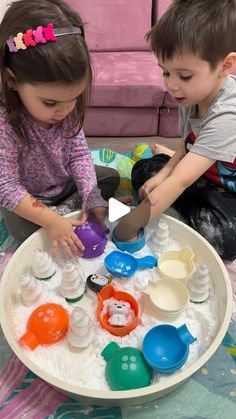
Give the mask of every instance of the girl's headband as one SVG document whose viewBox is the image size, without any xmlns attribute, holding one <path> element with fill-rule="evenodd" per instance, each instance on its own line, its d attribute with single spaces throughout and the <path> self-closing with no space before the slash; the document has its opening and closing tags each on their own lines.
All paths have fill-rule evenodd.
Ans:
<svg viewBox="0 0 236 419">
<path fill-rule="evenodd" d="M 50 41 L 56 42 L 56 37 L 71 34 L 77 34 L 82 35 L 81 28 L 77 27 L 53 28 L 53 24 L 49 23 L 46 27 L 38 26 L 35 30 L 29 29 L 24 33 L 20 32 L 14 37 L 8 37 L 7 44 L 10 52 L 17 52 L 20 50 L 24 50 L 29 47 L 33 47 L 40 43 L 45 44 Z"/>
</svg>

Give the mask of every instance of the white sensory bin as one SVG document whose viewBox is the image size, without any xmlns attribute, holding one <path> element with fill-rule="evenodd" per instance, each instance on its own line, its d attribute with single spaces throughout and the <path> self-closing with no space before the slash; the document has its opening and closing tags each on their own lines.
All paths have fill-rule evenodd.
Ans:
<svg viewBox="0 0 236 419">
<path fill-rule="evenodd" d="M 220 344 L 228 328 L 232 311 L 232 293 L 230 280 L 223 262 L 209 243 L 193 230 L 181 222 L 166 215 L 162 215 L 161 220 L 168 224 L 169 232 L 169 243 L 164 252 L 181 250 L 185 245 L 194 251 L 194 265 L 199 266 L 204 264 L 208 267 L 210 275 L 209 298 L 201 304 L 188 303 L 186 308 L 178 314 L 177 320 L 165 321 L 178 327 L 186 323 L 191 333 L 197 340 L 190 348 L 189 358 L 184 366 L 175 373 L 167 376 L 156 373 L 153 384 L 147 387 L 128 391 L 110 391 L 105 380 L 105 362 L 101 356 L 102 349 L 111 341 L 119 343 L 120 347 L 131 346 L 141 349 L 143 337 L 149 329 L 164 322 L 158 316 L 149 314 L 143 301 L 144 292 L 151 283 L 154 287 L 160 280 L 158 268 L 139 270 L 130 278 L 113 279 L 112 283 L 117 289 L 125 291 L 133 295 L 139 303 L 141 314 L 140 324 L 128 336 L 120 337 L 110 335 L 107 331 L 101 328 L 96 316 L 97 296 L 91 292 L 86 294 L 78 303 L 70 304 L 61 295 L 59 291 L 63 264 L 56 261 L 57 266 L 56 273 L 45 284 L 47 289 L 45 294 L 43 303 L 51 301 L 62 305 L 71 313 L 75 307 L 81 307 L 87 311 L 89 318 L 84 317 L 84 323 L 91 325 L 91 342 L 94 328 L 95 336 L 90 346 L 71 351 L 69 347 L 77 344 L 76 335 L 85 335 L 83 330 L 73 330 L 73 321 L 71 325 L 72 336 L 70 345 L 67 338 L 53 345 L 46 347 L 39 346 L 35 351 L 31 351 L 17 344 L 19 337 L 24 333 L 28 317 L 37 305 L 33 306 L 26 306 L 22 304 L 19 279 L 21 275 L 31 271 L 33 256 L 37 248 L 49 253 L 49 241 L 46 231 L 41 229 L 28 238 L 16 251 L 11 258 L 3 274 L 0 286 L 0 318 L 3 331 L 10 346 L 18 358 L 31 370 L 42 379 L 60 391 L 86 404 L 109 406 L 129 406 L 147 402 L 163 396 L 179 386 L 208 361 Z M 114 249 L 115 245 L 109 240 L 105 249 L 105 253 L 97 258 L 88 260 L 78 258 L 78 268 L 85 281 L 89 274 L 98 273 L 103 275 L 106 273 L 103 263 L 104 257 Z M 151 254 L 158 257 L 165 253 L 159 253 L 155 248 L 156 254 L 150 247 L 146 246 L 134 256 L 141 257 Z M 160 220 L 151 223 L 146 227 L 145 232 L 147 240 Z M 70 218 L 77 218 L 78 212 L 70 214 Z M 84 345 L 88 343 L 85 338 Z"/>
</svg>

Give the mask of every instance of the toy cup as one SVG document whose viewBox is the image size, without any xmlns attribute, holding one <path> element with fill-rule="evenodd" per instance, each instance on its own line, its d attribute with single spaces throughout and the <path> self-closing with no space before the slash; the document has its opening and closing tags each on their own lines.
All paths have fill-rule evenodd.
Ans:
<svg viewBox="0 0 236 419">
<path fill-rule="evenodd" d="M 188 291 L 186 285 L 182 282 L 178 280 L 174 279 L 161 279 L 156 283 L 150 283 L 144 293 L 148 295 L 157 316 L 160 315 L 164 315 L 169 317 L 177 315 L 184 311 L 189 301 L 189 296 Z"/>
<path fill-rule="evenodd" d="M 69 321 L 69 315 L 67 311 L 60 305 L 52 303 L 48 303 L 38 307 L 33 311 L 28 320 L 27 325 L 27 331 L 20 339 L 20 343 L 24 344 L 33 350 L 40 344 L 47 345 L 55 343 L 62 339 L 66 335 L 68 327 Z"/>
<path fill-rule="evenodd" d="M 103 350 L 101 354 L 107 363 L 105 373 L 107 382 L 112 390 L 128 390 L 140 388 L 148 386 L 151 384 L 153 376 L 153 372 L 149 365 L 146 363 L 141 351 L 135 348 L 129 347 L 120 348 L 118 344 L 114 342 L 110 342 Z"/>
<path fill-rule="evenodd" d="M 157 266 L 157 259 L 150 255 L 140 258 L 136 258 L 132 255 L 124 252 L 118 251 L 113 251 L 107 255 L 104 260 L 104 264 L 109 273 L 117 277 L 124 277 L 126 278 L 131 276 L 135 273 L 137 269 L 150 268 Z"/>
<path fill-rule="evenodd" d="M 103 254 L 107 241 L 106 235 L 108 231 L 104 229 L 102 225 L 95 221 L 87 221 L 81 225 L 76 227 L 74 231 L 84 246 L 85 248 L 82 257 L 88 259 L 97 257 Z"/>
<path fill-rule="evenodd" d="M 112 236 L 112 240 L 118 249 L 122 251 L 126 251 L 130 253 L 132 253 L 136 252 L 140 250 L 144 247 L 145 243 L 145 239 L 144 230 L 142 227 L 139 232 L 139 235 L 137 239 L 133 241 L 129 242 L 122 242 L 117 239 L 113 232 Z"/>
<path fill-rule="evenodd" d="M 181 250 L 177 251 L 169 251 L 163 254 L 159 257 L 158 264 L 158 268 L 161 278 L 177 279 L 186 282 L 191 276 L 196 269 L 194 261 L 195 261 L 195 255 L 193 251 L 190 247 L 185 246 Z"/>
<path fill-rule="evenodd" d="M 137 326 L 139 319 L 140 314 L 139 311 L 139 307 L 137 302 L 135 298 L 130 294 L 126 292 L 122 291 L 118 291 L 110 284 L 106 286 L 99 292 L 98 297 L 97 318 L 98 318 L 102 327 L 112 334 L 118 336 L 124 336 L 130 333 Z M 107 299 L 111 299 L 112 297 L 117 300 L 121 300 L 129 303 L 131 308 L 134 312 L 135 317 L 130 323 L 124 326 L 118 327 L 109 324 L 109 317 L 110 319 L 109 313 L 103 314 L 103 301 Z"/>
<path fill-rule="evenodd" d="M 189 345 L 193 343 L 196 339 L 190 333 L 185 323 L 178 328 L 168 324 L 162 324 L 157 326 L 156 326 L 148 331 L 143 340 L 143 347 L 142 349 L 145 360 L 152 368 L 159 372 L 166 373 L 171 373 L 182 367 L 188 358 L 189 350 Z"/>
</svg>

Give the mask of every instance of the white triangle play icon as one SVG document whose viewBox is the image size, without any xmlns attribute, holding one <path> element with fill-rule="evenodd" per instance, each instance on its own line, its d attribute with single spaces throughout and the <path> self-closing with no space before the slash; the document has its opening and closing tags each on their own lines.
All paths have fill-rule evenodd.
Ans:
<svg viewBox="0 0 236 419">
<path fill-rule="evenodd" d="M 109 199 L 108 218 L 110 222 L 113 222 L 117 220 L 127 214 L 131 211 L 130 207 L 113 198 L 111 198 Z"/>
</svg>

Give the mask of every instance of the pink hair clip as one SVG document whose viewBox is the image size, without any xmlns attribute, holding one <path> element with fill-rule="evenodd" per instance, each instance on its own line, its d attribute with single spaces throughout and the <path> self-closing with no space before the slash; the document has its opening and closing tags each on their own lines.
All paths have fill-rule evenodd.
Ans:
<svg viewBox="0 0 236 419">
<path fill-rule="evenodd" d="M 64 35 L 73 34 L 77 34 L 81 35 L 82 33 L 81 28 L 77 27 L 57 28 L 54 29 L 52 23 L 49 23 L 46 27 L 39 26 L 35 29 L 28 29 L 25 33 L 19 32 L 16 36 L 12 37 L 12 36 L 8 38 L 7 43 L 10 52 L 17 52 L 20 50 L 24 50 L 30 47 L 34 47 L 38 44 L 45 44 L 50 41 L 56 42 L 56 37 Z"/>
</svg>

